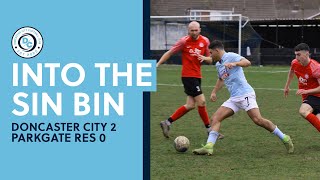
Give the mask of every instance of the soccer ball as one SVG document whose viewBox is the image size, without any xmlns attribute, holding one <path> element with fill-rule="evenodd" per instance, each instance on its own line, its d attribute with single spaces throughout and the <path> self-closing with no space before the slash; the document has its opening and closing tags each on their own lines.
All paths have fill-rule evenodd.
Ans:
<svg viewBox="0 0 320 180">
<path fill-rule="evenodd" d="M 179 152 L 186 152 L 188 149 L 190 145 L 189 139 L 187 137 L 183 136 L 178 136 L 174 141 L 174 148 Z"/>
</svg>

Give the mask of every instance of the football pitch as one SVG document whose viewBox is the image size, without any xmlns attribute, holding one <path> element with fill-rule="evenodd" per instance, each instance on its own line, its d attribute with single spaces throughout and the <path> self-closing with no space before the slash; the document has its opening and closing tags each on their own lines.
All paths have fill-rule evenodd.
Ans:
<svg viewBox="0 0 320 180">
<path fill-rule="evenodd" d="M 301 104 L 301 97 L 295 95 L 297 88 L 297 81 L 296 76 L 290 86 L 291 90 L 288 98 L 284 98 L 283 90 L 287 77 L 289 66 L 248 67 L 244 69 L 247 80 L 255 90 L 257 96 L 257 100 L 262 116 L 270 120 L 275 124 L 286 134 L 290 135 L 295 146 L 295 154 L 287 154 L 285 147 L 277 137 L 266 130 L 254 124 L 243 110 L 223 121 L 220 132 L 224 134 L 225 138 L 216 142 L 213 156 L 198 156 L 192 154 L 192 150 L 206 143 L 207 137 L 206 130 L 196 110 L 191 111 L 171 125 L 170 139 L 164 138 L 159 125 L 160 121 L 167 119 L 176 109 L 185 103 L 186 99 L 181 82 L 181 66 L 175 65 L 161 65 L 157 71 L 157 92 L 151 93 L 151 144 L 150 148 L 151 162 L 151 179 L 258 179 L 320 179 L 320 134 L 313 126 L 299 115 L 298 110 Z M 210 95 L 217 78 L 216 68 L 211 65 L 202 67 L 202 89 L 207 101 L 207 110 L 210 117 L 223 102 L 228 99 L 229 95 L 225 87 L 217 93 L 218 102 L 210 102 Z M 186 136 L 190 141 L 190 149 L 184 153 L 177 153 L 173 146 L 174 138 L 181 135 Z"/>
</svg>

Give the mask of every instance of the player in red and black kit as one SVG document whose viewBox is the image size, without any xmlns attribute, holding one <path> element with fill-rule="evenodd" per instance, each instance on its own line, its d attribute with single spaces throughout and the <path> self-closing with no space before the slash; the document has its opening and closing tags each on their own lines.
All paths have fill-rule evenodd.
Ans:
<svg viewBox="0 0 320 180">
<path fill-rule="evenodd" d="M 201 87 L 201 68 L 200 70 L 202 60 L 198 59 L 198 55 L 210 56 L 210 53 L 208 47 L 210 43 L 207 37 L 200 35 L 201 30 L 199 22 L 193 21 L 188 26 L 188 36 L 183 37 L 168 51 L 161 57 L 157 64 L 157 67 L 166 61 L 174 54 L 178 52 L 182 52 L 182 72 L 181 76 L 184 87 L 184 91 L 187 96 L 186 104 L 180 107 L 165 121 L 161 121 L 160 125 L 163 131 L 163 135 L 167 138 L 169 138 L 170 125 L 175 121 L 184 115 L 191 110 L 194 109 L 197 103 L 198 112 L 208 131 L 210 127 L 210 123 L 206 107 L 205 97 L 202 92 Z M 206 62 L 211 64 L 212 60 L 209 58 Z"/>
<path fill-rule="evenodd" d="M 314 60 L 309 58 L 309 47 L 306 43 L 301 43 L 296 46 L 294 50 L 295 50 L 296 59 L 293 60 L 291 64 L 291 68 L 289 72 L 286 84 L 284 90 L 285 97 L 287 97 L 289 90 L 289 86 L 294 75 L 295 74 L 297 76 L 299 84 L 299 88 L 296 94 L 298 95 L 302 95 L 303 102 L 299 110 L 299 114 L 307 120 L 320 132 L 320 64 Z"/>
</svg>

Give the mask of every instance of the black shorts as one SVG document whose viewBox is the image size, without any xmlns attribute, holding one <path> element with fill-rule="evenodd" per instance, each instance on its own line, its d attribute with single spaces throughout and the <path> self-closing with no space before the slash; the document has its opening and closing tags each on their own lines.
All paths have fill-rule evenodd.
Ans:
<svg viewBox="0 0 320 180">
<path fill-rule="evenodd" d="M 201 94 L 202 94 L 201 85 L 201 78 L 187 77 L 182 77 L 182 82 L 184 86 L 184 92 L 189 96 L 195 97 Z"/>
<path fill-rule="evenodd" d="M 318 114 L 320 113 L 320 97 L 309 95 L 304 101 L 303 99 L 303 103 L 309 104 L 313 109 L 313 114 L 317 115 Z"/>
</svg>

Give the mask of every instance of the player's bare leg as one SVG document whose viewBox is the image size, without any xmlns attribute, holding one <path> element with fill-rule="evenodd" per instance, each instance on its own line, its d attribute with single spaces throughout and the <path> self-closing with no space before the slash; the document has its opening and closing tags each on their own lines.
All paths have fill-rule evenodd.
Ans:
<svg viewBox="0 0 320 180">
<path fill-rule="evenodd" d="M 189 96 L 187 96 L 186 103 L 184 106 L 190 111 L 191 110 L 195 109 L 196 102 L 194 98 L 195 97 Z"/>
<path fill-rule="evenodd" d="M 195 97 L 194 98 L 194 99 L 196 102 L 198 108 L 198 112 L 207 130 L 208 135 L 211 130 L 210 129 L 210 122 L 208 114 L 206 108 L 206 103 L 204 94 L 201 94 Z M 224 135 L 220 134 L 219 135 L 218 139 L 223 139 L 224 137 Z"/>
<path fill-rule="evenodd" d="M 254 108 L 249 110 L 248 109 L 247 113 L 252 120 L 255 124 L 264 128 L 270 132 L 274 134 L 280 138 L 284 144 L 289 154 L 294 152 L 294 147 L 291 139 L 290 136 L 283 134 L 277 126 L 275 125 L 269 120 L 262 117 L 258 108 Z"/>
<path fill-rule="evenodd" d="M 212 131 L 217 131 L 217 132 L 219 131 L 221 126 L 221 122 L 225 119 L 233 115 L 234 113 L 232 109 L 222 106 L 220 106 L 216 112 L 212 115 L 211 130 Z"/>
<path fill-rule="evenodd" d="M 219 131 L 221 126 L 221 122 L 225 119 L 233 115 L 234 113 L 232 109 L 222 106 L 220 106 L 218 110 L 213 114 L 212 119 L 211 126 L 210 130 L 211 130 L 208 137 L 207 144 L 201 148 L 193 150 L 193 153 L 197 155 L 212 155 L 213 153 L 213 147 L 215 143 L 219 136 Z"/>
<path fill-rule="evenodd" d="M 248 111 L 247 112 L 247 113 L 252 120 L 255 124 L 262 127 L 271 132 L 273 132 L 276 127 L 276 125 L 275 125 L 269 120 L 262 117 L 258 108 L 254 108 Z"/>
<path fill-rule="evenodd" d="M 312 113 L 313 112 L 313 108 L 308 104 L 304 103 L 302 103 L 299 109 L 299 114 L 304 118 L 306 118 L 308 114 Z"/>
<path fill-rule="evenodd" d="M 308 104 L 304 103 L 303 102 L 299 110 L 300 115 L 307 120 L 320 132 L 320 118 L 319 118 L 320 116 L 318 116 L 319 114 L 317 116 L 312 113 L 313 112 L 313 108 Z"/>
</svg>

